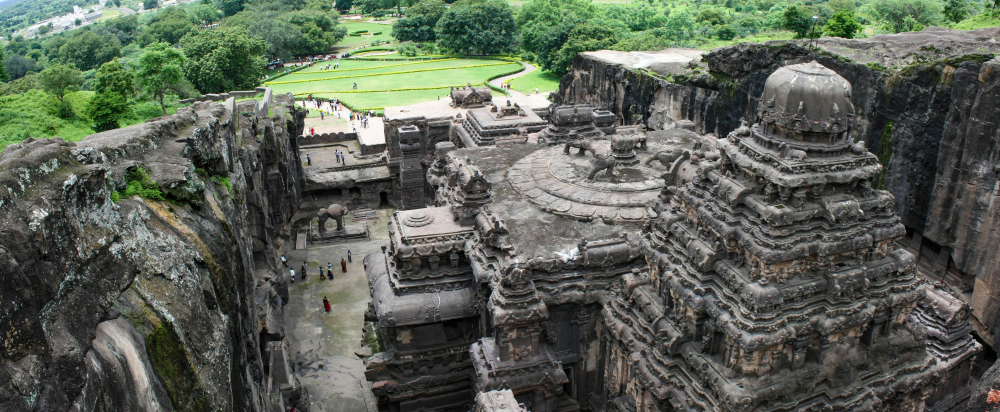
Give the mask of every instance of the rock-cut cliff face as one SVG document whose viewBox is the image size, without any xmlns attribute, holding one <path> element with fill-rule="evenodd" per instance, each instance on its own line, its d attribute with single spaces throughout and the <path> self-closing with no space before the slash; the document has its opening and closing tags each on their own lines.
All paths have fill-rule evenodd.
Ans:
<svg viewBox="0 0 1000 412">
<path fill-rule="evenodd" d="M 752 123 L 766 77 L 781 66 L 815 60 L 846 78 L 853 85 L 852 101 L 857 111 L 851 137 L 864 141 L 886 167 L 879 184 L 896 197 L 896 209 L 917 249 L 923 243 L 939 254 L 930 259 L 968 285 L 977 333 L 994 346 L 1000 343 L 1000 255 L 994 251 L 1000 242 L 1000 131 L 1000 57 L 1000 29 L 959 32 L 932 27 L 924 31 L 855 40 L 822 38 L 816 48 L 793 42 L 747 44 L 717 49 L 698 57 L 683 59 L 689 51 L 646 53 L 593 52 L 577 55 L 556 96 L 557 103 L 585 102 L 613 109 L 625 123 L 642 122 L 655 129 L 671 128 L 689 120 L 701 132 L 724 136 L 739 125 L 742 117 Z"/>
<path fill-rule="evenodd" d="M 0 156 L 0 365 L 0 411 L 169 411 L 261 411 L 269 404 L 262 349 L 266 342 L 283 338 L 280 312 L 284 294 L 277 276 L 281 233 L 299 202 L 301 169 L 294 137 L 302 132 L 304 113 L 293 109 L 290 96 L 279 96 L 267 117 L 256 117 L 252 100 L 228 109 L 217 103 L 198 103 L 173 115 L 135 126 L 94 135 L 74 144 L 56 138 L 27 141 L 6 147 Z"/>
</svg>

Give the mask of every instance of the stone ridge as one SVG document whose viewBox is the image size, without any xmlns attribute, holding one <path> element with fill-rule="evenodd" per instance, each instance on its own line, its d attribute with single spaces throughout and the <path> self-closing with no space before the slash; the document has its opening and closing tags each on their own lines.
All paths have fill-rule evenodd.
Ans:
<svg viewBox="0 0 1000 412">
<path fill-rule="evenodd" d="M 299 203 L 302 174 L 294 137 L 301 134 L 305 113 L 293 108 L 291 96 L 276 96 L 271 117 L 241 116 L 217 103 L 199 103 L 143 124 L 93 135 L 75 144 L 56 138 L 25 141 L 5 147 L 0 159 L 0 249 L 0 275 L 6 287 L 0 289 L 0 377 L 0 410 L 192 410 L 196 409 L 262 411 L 270 407 L 269 397 L 262 392 L 265 369 L 259 353 L 266 340 L 282 338 L 280 286 L 275 276 L 281 232 Z M 142 166 L 168 200 L 160 201 L 131 197 L 112 201 L 112 188 L 123 189 L 127 172 Z M 131 373 L 118 373 L 114 366 L 131 368 Z M 275 299 L 254 299 L 271 294 Z"/>
</svg>

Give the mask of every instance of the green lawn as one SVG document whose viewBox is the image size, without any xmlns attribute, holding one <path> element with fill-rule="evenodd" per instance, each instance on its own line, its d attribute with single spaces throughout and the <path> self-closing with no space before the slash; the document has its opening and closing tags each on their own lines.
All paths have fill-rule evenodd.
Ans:
<svg viewBox="0 0 1000 412">
<path fill-rule="evenodd" d="M 554 91 L 558 89 L 560 80 L 560 76 L 555 75 L 549 72 L 538 69 L 526 75 L 509 81 L 512 89 L 527 94 L 534 93 L 536 86 L 540 94 Z"/>
<path fill-rule="evenodd" d="M 268 85 L 278 94 L 289 93 L 301 95 L 310 93 L 318 97 L 336 97 L 355 109 L 410 105 L 447 96 L 449 87 L 467 84 L 481 84 L 489 77 L 517 70 L 520 64 L 484 59 L 457 59 L 437 62 L 415 61 L 360 61 L 348 59 L 340 61 L 340 74 L 333 70 L 320 72 L 316 66 L 281 78 L 277 82 L 315 79 L 327 77 L 352 76 L 348 78 Z M 433 68 L 438 70 L 365 77 L 364 74 L 419 70 Z M 382 91 L 398 89 L 436 87 L 430 90 Z M 497 63 L 503 64 L 480 67 L 461 67 Z M 356 81 L 360 92 L 355 93 L 352 86 Z"/>
<path fill-rule="evenodd" d="M 392 25 L 388 24 L 383 24 L 359 22 L 348 22 L 339 23 L 347 29 L 348 35 L 334 46 L 337 52 L 345 52 L 349 50 L 360 46 L 369 45 L 376 40 L 387 41 L 393 40 L 391 36 L 392 29 Z M 357 38 L 348 34 L 360 30 L 367 30 L 370 32 Z M 383 32 L 379 35 L 371 35 L 376 32 Z"/>
<path fill-rule="evenodd" d="M 959 30 L 970 30 L 1000 26 L 1000 14 L 995 15 L 987 12 L 986 13 L 982 13 L 957 23 L 953 28 Z"/>
</svg>

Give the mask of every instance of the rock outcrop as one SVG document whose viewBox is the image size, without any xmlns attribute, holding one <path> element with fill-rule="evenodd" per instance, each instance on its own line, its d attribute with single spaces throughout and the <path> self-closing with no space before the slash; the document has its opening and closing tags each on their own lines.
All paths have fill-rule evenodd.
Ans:
<svg viewBox="0 0 1000 412">
<path fill-rule="evenodd" d="M 267 390 L 268 365 L 261 360 L 266 341 L 283 339 L 280 311 L 287 294 L 281 286 L 279 258 L 284 230 L 299 202 L 302 171 L 294 137 L 301 134 L 305 112 L 294 110 L 290 96 L 277 96 L 269 117 L 257 117 L 253 100 L 239 104 L 198 103 L 144 124 L 97 134 L 73 144 L 57 138 L 26 141 L 6 147 L 0 156 L 0 273 L 4 286 L 0 294 L 0 410 L 36 411 L 47 410 L 99 411 L 104 410 L 221 410 L 260 411 L 270 406 L 273 398 Z"/>
<path fill-rule="evenodd" d="M 1000 169 L 995 160 L 1000 154 L 1000 134 L 997 127 L 1000 111 L 1000 53 L 999 28 L 962 32 L 930 27 L 924 31 L 854 40 L 823 38 L 812 48 L 801 42 L 750 43 L 717 49 L 698 57 L 684 51 L 667 54 L 596 52 L 577 55 L 556 96 L 557 103 L 589 104 L 611 109 L 623 123 L 643 123 L 654 130 L 693 125 L 698 131 L 723 136 L 740 126 L 741 117 L 752 123 L 765 80 L 778 67 L 815 60 L 843 76 L 854 86 L 856 115 L 850 137 L 864 142 L 886 168 L 874 183 L 895 195 L 895 208 L 907 229 L 907 239 L 919 252 L 921 241 L 935 250 L 932 263 L 936 263 L 939 277 L 955 277 L 954 290 L 967 293 L 966 298 L 972 306 L 976 333 L 996 348 L 1000 341 L 1000 256 L 992 249 L 1000 240 L 1000 207 L 995 201 L 1000 185 Z"/>
</svg>

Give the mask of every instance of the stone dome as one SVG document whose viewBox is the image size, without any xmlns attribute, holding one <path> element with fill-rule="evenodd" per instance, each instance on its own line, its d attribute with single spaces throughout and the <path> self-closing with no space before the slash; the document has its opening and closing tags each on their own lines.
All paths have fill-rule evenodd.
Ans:
<svg viewBox="0 0 1000 412">
<path fill-rule="evenodd" d="M 762 123 L 769 125 L 776 125 L 795 132 L 827 133 L 836 134 L 847 131 L 854 116 L 854 107 L 850 101 L 852 90 L 851 85 L 845 78 L 815 61 L 806 63 L 786 66 L 777 70 L 767 78 L 758 109 L 758 114 Z"/>
</svg>

